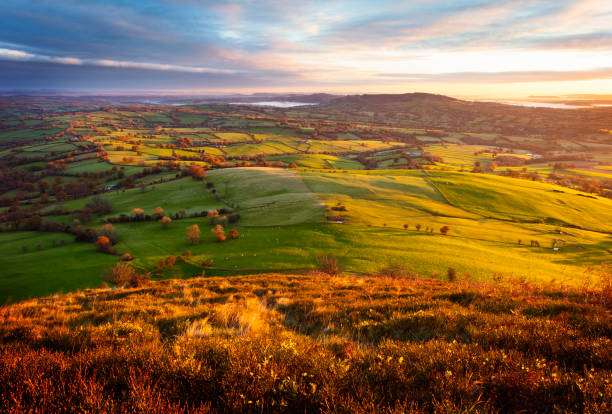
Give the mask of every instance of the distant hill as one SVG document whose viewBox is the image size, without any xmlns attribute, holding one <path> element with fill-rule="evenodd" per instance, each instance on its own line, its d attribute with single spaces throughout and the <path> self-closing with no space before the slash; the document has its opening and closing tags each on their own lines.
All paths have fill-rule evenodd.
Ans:
<svg viewBox="0 0 612 414">
<path fill-rule="evenodd" d="M 573 139 L 579 137 L 584 138 L 586 134 L 599 134 L 600 130 L 612 128 L 612 108 L 557 109 L 537 107 L 530 107 L 489 102 L 466 101 L 442 95 L 423 93 L 408 93 L 404 94 L 370 94 L 339 97 L 307 109 L 310 113 L 316 113 L 318 118 L 324 116 L 331 119 L 364 122 L 372 122 L 390 125 L 488 133 L 507 135 L 535 135 Z"/>
</svg>

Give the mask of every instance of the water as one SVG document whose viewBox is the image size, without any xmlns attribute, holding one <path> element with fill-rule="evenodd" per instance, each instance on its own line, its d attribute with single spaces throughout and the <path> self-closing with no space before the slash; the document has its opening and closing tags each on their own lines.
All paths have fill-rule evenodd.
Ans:
<svg viewBox="0 0 612 414">
<path fill-rule="evenodd" d="M 260 102 L 256 102 L 240 103 L 238 102 L 230 104 L 241 105 L 247 105 L 264 106 L 284 108 L 287 108 L 299 106 L 316 105 L 316 103 L 291 102 L 289 101 L 261 101 Z"/>
<path fill-rule="evenodd" d="M 521 101 L 505 101 L 501 103 L 518 106 L 532 107 L 536 107 L 562 109 L 573 109 L 586 108 L 590 106 L 574 105 L 570 105 L 562 103 L 541 102 Z"/>
</svg>

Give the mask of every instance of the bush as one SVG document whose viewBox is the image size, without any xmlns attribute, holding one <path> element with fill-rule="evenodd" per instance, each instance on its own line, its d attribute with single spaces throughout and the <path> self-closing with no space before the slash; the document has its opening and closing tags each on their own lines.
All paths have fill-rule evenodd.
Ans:
<svg viewBox="0 0 612 414">
<path fill-rule="evenodd" d="M 120 260 L 124 262 L 131 261 L 133 260 L 133 256 L 129 253 L 125 253 L 121 256 Z"/>
<path fill-rule="evenodd" d="M 128 263 L 118 262 L 114 267 L 108 268 L 103 272 L 102 276 L 105 281 L 112 283 L 119 287 L 122 287 L 128 283 L 137 273 Z"/>
<path fill-rule="evenodd" d="M 322 273 L 332 276 L 336 276 L 336 275 L 340 274 L 341 270 L 337 257 L 330 256 L 326 254 L 321 254 L 316 257 L 317 266 L 317 270 Z"/>
<path fill-rule="evenodd" d="M 450 227 L 449 227 L 445 225 L 446 226 L 441 227 L 440 230 L 441 234 L 445 235 L 449 233 L 450 231 Z"/>
<path fill-rule="evenodd" d="M 141 287 L 142 286 L 146 284 L 150 279 L 150 275 L 148 273 L 144 274 L 136 274 L 130 278 L 129 282 L 128 280 L 128 285 L 133 288 Z"/>
<path fill-rule="evenodd" d="M 406 266 L 399 264 L 391 264 L 391 265 L 384 267 L 378 272 L 378 276 L 383 276 L 395 278 L 414 278 L 417 276 L 416 273 L 410 271 Z"/>
</svg>

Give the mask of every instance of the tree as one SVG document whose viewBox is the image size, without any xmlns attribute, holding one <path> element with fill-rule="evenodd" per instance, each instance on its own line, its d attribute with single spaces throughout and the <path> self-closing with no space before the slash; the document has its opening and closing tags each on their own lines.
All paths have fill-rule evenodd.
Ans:
<svg viewBox="0 0 612 414">
<path fill-rule="evenodd" d="M 194 244 L 198 243 L 200 238 L 200 230 L 198 225 L 194 223 L 194 225 L 187 227 L 187 240 Z"/>
<path fill-rule="evenodd" d="M 222 225 L 216 225 L 215 227 L 211 229 L 211 231 L 215 236 L 217 241 L 225 241 L 226 239 L 225 231 Z"/>
<path fill-rule="evenodd" d="M 448 234 L 450 231 L 450 227 L 449 227 L 445 225 L 446 226 L 444 226 L 440 228 L 440 232 L 444 235 Z"/>
<path fill-rule="evenodd" d="M 167 216 L 163 216 L 159 221 L 159 223 L 161 223 L 162 228 L 166 229 L 166 227 L 167 229 L 172 221 L 171 218 Z"/>
<path fill-rule="evenodd" d="M 196 165 L 192 165 L 188 167 L 187 173 L 197 180 L 203 180 L 206 176 L 206 172 L 202 166 Z"/>
<path fill-rule="evenodd" d="M 420 231 L 421 227 L 422 227 L 421 224 L 417 224 L 415 227 L 417 231 Z"/>
<path fill-rule="evenodd" d="M 110 254 L 114 253 L 114 249 L 111 242 L 109 238 L 105 236 L 98 236 L 98 237 L 95 243 L 94 243 L 99 250 L 105 253 Z"/>
<path fill-rule="evenodd" d="M 219 213 L 217 210 L 213 209 L 214 210 L 208 210 L 207 213 L 207 217 L 209 218 L 209 222 L 212 224 L 214 224 L 216 220 L 217 217 L 219 217 Z"/>
<path fill-rule="evenodd" d="M 144 215 L 144 210 L 141 208 L 135 208 L 131 210 L 131 215 L 132 213 L 135 217 L 136 216 L 140 217 Z"/>
<path fill-rule="evenodd" d="M 100 232 L 103 236 L 110 238 L 114 237 L 116 233 L 116 230 L 114 226 L 110 223 L 106 223 L 101 227 Z"/>
<path fill-rule="evenodd" d="M 121 287 L 128 283 L 132 277 L 133 277 L 138 273 L 127 263 L 123 262 L 119 262 L 113 267 L 109 268 L 104 271 L 102 275 L 103 279 L 116 285 L 119 287 Z"/>
<path fill-rule="evenodd" d="M 154 208 L 152 212 L 153 217 L 156 218 L 161 218 L 164 214 L 164 210 L 163 208 L 158 206 L 159 207 Z"/>
<path fill-rule="evenodd" d="M 228 237 L 232 239 L 237 239 L 239 236 L 239 232 L 237 230 L 233 229 L 228 232 Z"/>
</svg>

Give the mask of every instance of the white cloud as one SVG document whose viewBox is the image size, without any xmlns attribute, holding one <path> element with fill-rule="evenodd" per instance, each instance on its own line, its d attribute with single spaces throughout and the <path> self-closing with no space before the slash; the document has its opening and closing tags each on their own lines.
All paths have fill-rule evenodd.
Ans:
<svg viewBox="0 0 612 414">
<path fill-rule="evenodd" d="M 110 67 L 139 69 L 191 73 L 224 74 L 234 74 L 244 72 L 239 70 L 203 67 L 141 62 L 111 60 L 107 59 L 82 59 L 71 57 L 61 57 L 33 54 L 19 50 L 0 48 L 0 60 L 21 61 L 47 62 L 66 65 Z"/>
</svg>

